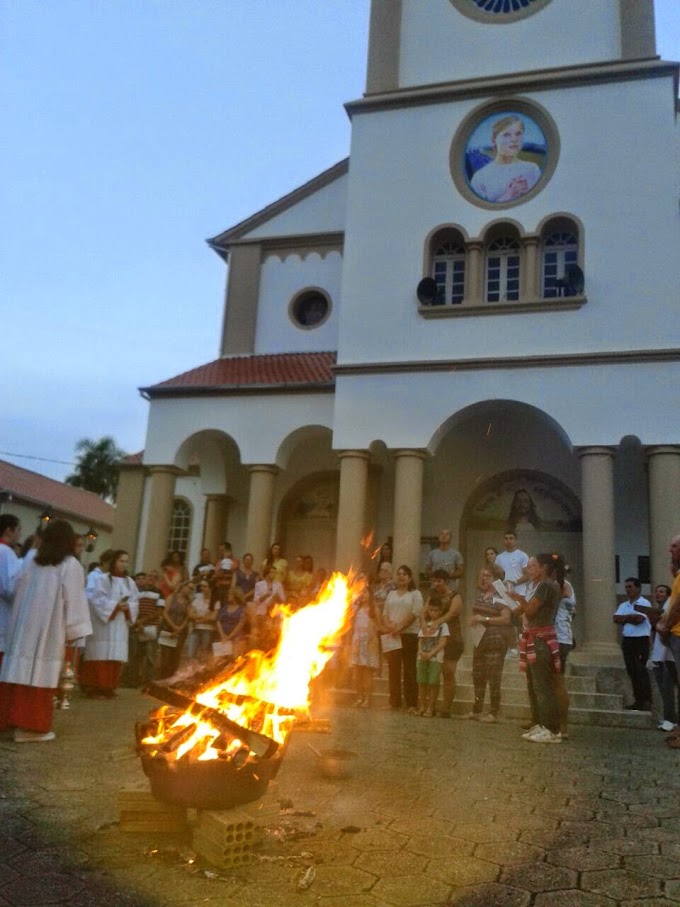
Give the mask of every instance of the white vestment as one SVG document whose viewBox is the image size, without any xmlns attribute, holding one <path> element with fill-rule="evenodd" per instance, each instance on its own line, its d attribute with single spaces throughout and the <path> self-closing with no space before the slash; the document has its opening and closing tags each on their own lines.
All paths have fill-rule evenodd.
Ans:
<svg viewBox="0 0 680 907">
<path fill-rule="evenodd" d="M 22 685 L 52 689 L 57 688 L 63 662 L 65 642 L 88 635 L 92 630 L 88 607 L 84 592 L 84 579 L 82 567 L 74 557 L 70 556 L 57 566 L 39 566 L 33 559 L 26 565 L 19 578 L 7 636 L 7 646 L 0 674 L 0 681 Z"/>
<path fill-rule="evenodd" d="M 6 648 L 6 636 L 11 614 L 13 599 L 17 582 L 22 569 L 22 563 L 10 546 L 3 543 L 0 547 L 0 652 L 4 652 Z"/>
<path fill-rule="evenodd" d="M 131 623 L 137 620 L 138 612 L 138 591 L 133 579 L 124 576 L 120 577 L 103 574 L 98 577 L 93 589 L 88 595 L 92 620 L 92 635 L 88 637 L 85 647 L 85 656 L 87 661 L 115 661 L 126 662 L 128 657 L 128 622 L 124 613 L 120 612 L 111 621 L 111 616 L 116 606 L 124 596 L 128 596 L 128 604 L 130 611 Z"/>
</svg>

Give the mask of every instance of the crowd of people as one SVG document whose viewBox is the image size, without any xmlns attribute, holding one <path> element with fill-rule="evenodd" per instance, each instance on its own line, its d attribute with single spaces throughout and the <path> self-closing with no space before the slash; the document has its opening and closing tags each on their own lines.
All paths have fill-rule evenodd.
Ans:
<svg viewBox="0 0 680 907">
<path fill-rule="evenodd" d="M 54 700 L 65 657 L 75 665 L 83 695 L 99 699 L 114 698 L 125 668 L 127 685 L 140 686 L 174 675 L 183 662 L 201 662 L 216 656 L 232 660 L 252 649 L 271 650 L 280 636 L 281 603 L 295 610 L 315 600 L 329 576 L 307 555 L 299 555 L 290 566 L 279 543 L 274 543 L 258 570 L 250 552 L 237 559 L 227 541 L 214 553 L 205 547 L 190 575 L 180 552 L 170 551 L 159 568 L 129 576 L 129 554 L 122 550 L 106 550 L 85 576 L 78 558 L 82 547 L 68 522 L 54 519 L 19 558 L 20 524 L 15 515 L 0 515 L 0 729 L 15 728 L 15 740 L 22 742 L 51 740 Z M 471 643 L 474 702 L 467 719 L 495 723 L 501 710 L 502 677 L 508 656 L 517 655 L 520 670 L 526 674 L 531 721 L 522 737 L 535 743 L 560 743 L 567 736 L 569 701 L 564 680 L 565 666 L 574 642 L 571 628 L 577 602 L 563 558 L 554 552 L 529 555 L 520 549 L 515 530 L 504 532 L 502 551 L 490 546 L 481 555 L 467 619 L 459 585 L 466 567 L 446 528 L 425 562 L 425 594 L 418 588 L 412 568 L 403 563 L 394 570 L 391 539 L 380 548 L 372 574 L 362 574 L 361 591 L 352 603 L 350 624 L 343 643 L 328 666 L 328 677 L 341 685 L 351 670 L 357 692 L 356 707 L 371 708 L 375 677 L 387 666 L 390 708 L 425 717 L 451 717 L 456 688 L 456 670 L 467 640 Z M 668 732 L 669 745 L 680 748 L 678 725 L 678 666 L 680 651 L 680 535 L 672 541 L 673 589 L 663 583 L 655 588 L 655 607 L 640 595 L 640 582 L 632 577 L 625 582 L 628 599 L 618 607 L 613 620 L 621 626 L 624 659 L 634 690 L 633 709 L 651 707 L 650 672 L 659 686 L 664 712 L 660 728 Z"/>
<path fill-rule="evenodd" d="M 565 680 L 567 660 L 574 646 L 573 623 L 577 602 L 563 556 L 554 552 L 539 552 L 532 556 L 521 550 L 513 527 L 503 534 L 503 550 L 490 546 L 481 555 L 467 621 L 467 637 L 472 648 L 473 707 L 465 718 L 489 723 L 499 720 L 503 671 L 509 657 L 517 656 L 519 670 L 525 673 L 531 717 L 522 738 L 534 743 L 560 743 L 568 737 L 569 700 Z M 401 564 L 392 579 L 391 551 L 383 546 L 377 571 L 357 614 L 349 663 L 355 668 L 357 706 L 369 707 L 374 675 L 387 662 L 390 709 L 405 709 L 412 715 L 449 718 L 456 689 L 456 669 L 464 648 L 463 617 L 464 605 L 458 586 L 465 567 L 460 552 L 451 546 L 452 534 L 447 528 L 440 533 L 439 546 L 431 551 L 424 566 L 428 587 L 424 595 L 416 587 L 410 567 Z M 680 748 L 678 669 L 680 665 L 680 535 L 672 540 L 670 550 L 673 587 L 663 584 L 655 586 L 655 607 L 641 596 L 641 582 L 632 576 L 624 583 L 629 600 L 618 607 L 613 620 L 621 626 L 624 661 L 633 685 L 634 701 L 627 709 L 651 709 L 650 675 L 658 683 L 664 711 L 658 729 L 668 732 L 668 746 Z M 483 710 L 488 687 L 488 712 Z"/>
</svg>

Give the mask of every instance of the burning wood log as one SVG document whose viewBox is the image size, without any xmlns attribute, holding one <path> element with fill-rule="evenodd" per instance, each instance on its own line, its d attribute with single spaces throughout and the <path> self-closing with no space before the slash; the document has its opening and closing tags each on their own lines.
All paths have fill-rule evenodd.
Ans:
<svg viewBox="0 0 680 907">
<path fill-rule="evenodd" d="M 209 723 L 217 730 L 227 735 L 231 738 L 237 738 L 247 745 L 251 751 L 260 757 L 271 758 L 280 745 L 274 740 L 257 732 L 241 726 L 216 709 L 204 705 L 184 694 L 163 684 L 151 683 L 143 692 L 167 704 L 183 710 L 196 718 L 202 719 Z"/>
</svg>

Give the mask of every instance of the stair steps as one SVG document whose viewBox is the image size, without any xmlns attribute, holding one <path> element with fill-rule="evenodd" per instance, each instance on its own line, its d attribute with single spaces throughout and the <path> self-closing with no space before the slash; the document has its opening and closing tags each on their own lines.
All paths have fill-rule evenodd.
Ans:
<svg viewBox="0 0 680 907">
<path fill-rule="evenodd" d="M 570 699 L 569 724 L 649 729 L 655 726 L 650 712 L 635 712 L 624 710 L 624 695 L 620 692 L 622 669 L 599 669 L 594 667 L 572 666 L 568 665 L 565 680 Z M 517 658 L 510 657 L 506 659 L 502 682 L 501 718 L 524 721 L 530 718 L 525 675 L 519 672 Z M 452 711 L 455 716 L 463 716 L 471 712 L 474 698 L 472 679 L 472 658 L 464 655 L 459 662 L 456 674 L 456 691 Z M 373 701 L 374 709 L 389 706 L 387 671 L 385 663 L 381 676 L 375 678 Z M 334 701 L 340 705 L 352 705 L 357 697 L 351 682 L 351 671 L 345 683 L 334 691 Z M 488 711 L 488 690 L 484 709 Z"/>
</svg>

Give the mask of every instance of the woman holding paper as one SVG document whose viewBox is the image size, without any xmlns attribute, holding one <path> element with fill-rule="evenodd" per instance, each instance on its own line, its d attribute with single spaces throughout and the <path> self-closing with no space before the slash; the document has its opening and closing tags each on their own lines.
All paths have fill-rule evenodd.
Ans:
<svg viewBox="0 0 680 907">
<path fill-rule="evenodd" d="M 483 567 L 478 575 L 476 596 L 469 624 L 472 629 L 471 635 L 475 646 L 473 654 L 473 668 L 474 702 L 473 711 L 466 717 L 488 723 L 497 721 L 501 702 L 501 683 L 511 621 L 511 610 L 497 595 L 493 587 L 494 575 L 491 567 Z M 487 683 L 489 687 L 490 709 L 488 714 L 482 717 L 484 701 Z"/>
<path fill-rule="evenodd" d="M 417 714 L 418 690 L 416 676 L 416 660 L 418 648 L 418 634 L 420 627 L 420 618 L 423 608 L 422 594 L 416 589 L 411 569 L 405 564 L 398 568 L 396 579 L 396 588 L 387 595 L 382 616 L 382 648 L 388 660 L 388 671 L 390 706 L 393 710 L 400 708 L 402 701 L 401 681 L 403 669 L 403 687 L 405 703 L 410 713 Z"/>
</svg>

